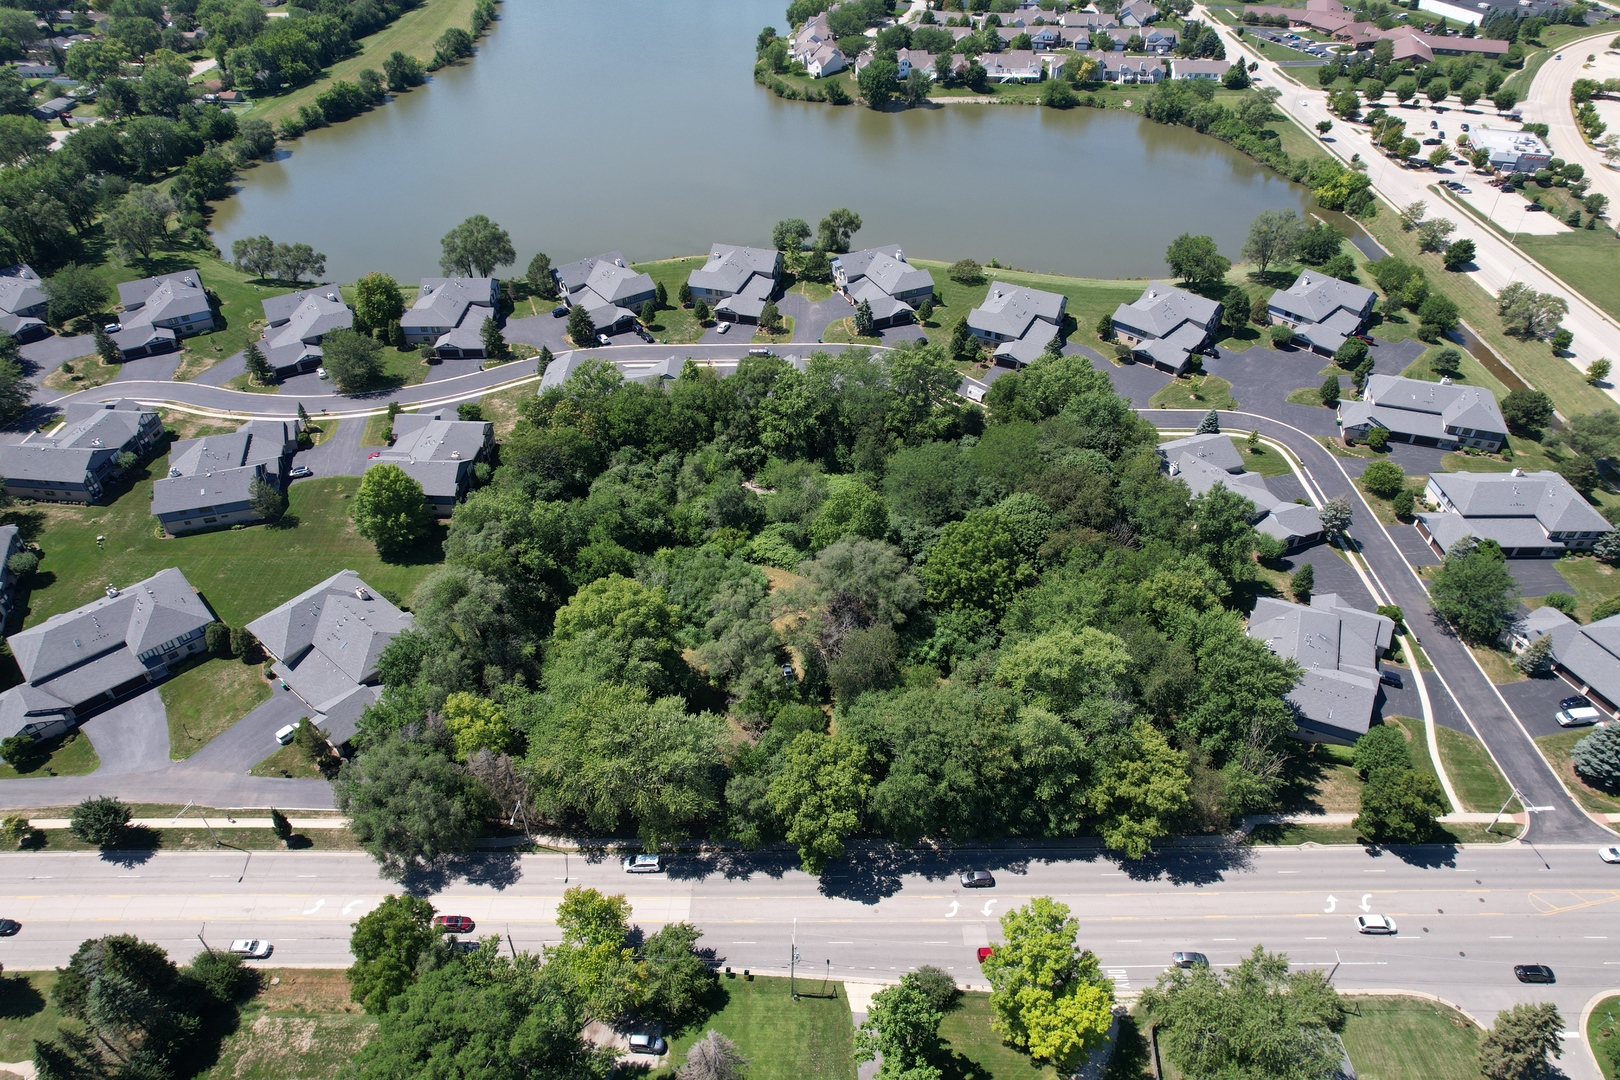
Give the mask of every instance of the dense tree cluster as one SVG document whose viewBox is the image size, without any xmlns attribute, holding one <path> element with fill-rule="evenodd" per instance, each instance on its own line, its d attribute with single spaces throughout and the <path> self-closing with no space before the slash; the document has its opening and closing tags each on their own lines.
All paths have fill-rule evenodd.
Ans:
<svg viewBox="0 0 1620 1080">
<path fill-rule="evenodd" d="M 671 923 L 646 937 L 630 923 L 626 899 L 576 887 L 566 890 L 555 917 L 562 939 L 539 954 L 501 955 L 499 937 L 486 937 L 475 951 L 453 950 L 431 923 L 435 909 L 423 899 L 393 895 L 356 923 L 350 945 L 358 961 L 350 971 L 355 999 L 380 1018 L 377 1035 L 357 1053 L 351 1074 L 363 1080 L 410 1076 L 543 1076 L 569 1080 L 601 1080 L 611 1073 L 616 1053 L 591 1046 L 580 1034 L 587 1020 L 614 1024 L 640 1017 L 678 1027 L 710 1008 L 718 977 L 695 948 L 700 932 L 688 923 Z"/>
<path fill-rule="evenodd" d="M 1154 431 L 1084 358 L 1048 357 L 993 384 L 986 413 L 954 396 L 958 376 L 938 346 L 914 345 L 875 358 L 859 350 L 811 357 L 802 371 L 775 357 L 747 357 L 728 379 L 690 364 L 667 388 L 625 382 L 611 364 L 585 364 L 563 385 L 525 403 L 490 484 L 457 508 L 445 543 L 446 563 L 412 598 L 417 627 L 392 642 L 380 665 L 387 691 L 361 722 L 360 749 L 337 783 L 363 841 L 394 869 L 454 848 L 485 814 L 522 812 L 566 830 L 633 830 L 651 844 L 710 834 L 754 845 L 787 839 L 812 871 L 839 856 L 852 833 L 892 838 L 1101 835 L 1114 850 L 1139 858 L 1161 837 L 1268 806 L 1295 722 L 1284 697 L 1299 672 L 1242 631 L 1241 596 L 1256 573 L 1252 504 L 1221 487 L 1197 498 L 1160 470 Z"/>
</svg>

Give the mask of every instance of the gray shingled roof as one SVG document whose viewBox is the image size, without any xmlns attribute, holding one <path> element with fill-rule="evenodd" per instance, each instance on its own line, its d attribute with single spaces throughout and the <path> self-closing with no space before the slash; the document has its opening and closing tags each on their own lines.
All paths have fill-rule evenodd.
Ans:
<svg viewBox="0 0 1620 1080">
<path fill-rule="evenodd" d="M 165 320 L 180 320 L 190 316 L 212 313 L 206 292 L 197 270 L 193 269 L 121 283 L 118 287 L 121 305 L 132 316 L 123 322 L 126 330 L 142 323 L 153 324 Z"/>
<path fill-rule="evenodd" d="M 271 350 L 277 350 L 280 356 L 290 352 L 302 353 L 301 345 L 314 344 L 332 330 L 353 328 L 353 313 L 344 303 L 336 286 L 329 286 L 264 301 L 263 305 L 270 324 L 264 335 L 264 346 L 267 358 Z M 295 297 L 298 302 L 289 306 L 287 302 Z"/>
<path fill-rule="evenodd" d="M 781 255 L 776 251 L 716 243 L 712 248 L 710 255 L 704 265 L 690 274 L 689 283 L 692 288 L 721 293 L 741 293 L 756 274 L 774 282 Z"/>
<path fill-rule="evenodd" d="M 1560 475 L 1549 470 L 1530 473 L 1431 473 L 1430 481 L 1464 518 L 1533 517 L 1548 532 L 1594 531 L 1607 533 L 1613 527 Z"/>
<path fill-rule="evenodd" d="M 152 577 L 22 631 L 7 639 L 26 680 L 75 705 L 94 696 L 93 680 L 77 677 L 69 684 L 61 681 L 70 670 L 100 659 L 105 662 L 93 675 L 107 680 L 100 690 L 108 690 L 145 670 L 137 655 L 215 621 L 212 615 L 180 570 L 169 568 Z M 87 688 L 92 690 L 79 697 L 71 696 Z M 122 653 L 124 660 L 107 660 Z M 75 687 L 64 696 L 62 687 Z"/>
<path fill-rule="evenodd" d="M 403 328 L 429 327 L 455 328 L 466 318 L 470 308 L 476 306 L 482 309 L 477 318 L 478 324 L 492 312 L 491 300 L 495 286 L 494 278 L 447 278 L 421 278 L 418 297 L 411 307 L 404 312 L 400 321 Z"/>
<path fill-rule="evenodd" d="M 553 273 L 565 296 L 585 286 L 594 267 L 600 262 L 629 265 L 621 251 L 612 251 L 601 255 L 582 259 L 555 267 Z"/>
<path fill-rule="evenodd" d="M 1243 459 L 1229 436 L 1219 433 L 1207 434 L 1198 434 L 1161 443 L 1157 448 L 1161 458 L 1167 461 L 1176 460 L 1186 454 L 1208 462 L 1229 473 L 1243 472 Z"/>
<path fill-rule="evenodd" d="M 551 389 L 563 386 L 575 369 L 591 358 L 584 352 L 569 351 L 555 356 L 545 369 L 538 388 L 538 393 L 542 394 Z"/>
<path fill-rule="evenodd" d="M 1303 271 L 1289 289 L 1276 291 L 1270 299 L 1270 306 L 1305 322 L 1321 323 L 1337 310 L 1344 309 L 1358 313 L 1365 311 L 1374 299 L 1372 291 L 1311 270 Z"/>
<path fill-rule="evenodd" d="M 1620 701 L 1620 616 L 1614 616 L 1583 626 L 1572 623 L 1552 630 L 1552 655 L 1558 663 L 1610 701 Z"/>
<path fill-rule="evenodd" d="M 1392 641 L 1394 625 L 1389 618 L 1351 607 L 1334 594 L 1318 594 L 1308 607 L 1267 597 L 1258 598 L 1248 626 L 1248 636 L 1265 642 L 1275 654 L 1298 661 L 1305 673 L 1287 696 L 1305 725 L 1347 740 L 1367 732 L 1378 690 L 1377 658 Z"/>
<path fill-rule="evenodd" d="M 26 263 L 0 269 L 0 311 L 11 313 L 35 309 L 48 303 L 48 298 L 44 292 L 38 275 Z"/>
<path fill-rule="evenodd" d="M 983 304 L 968 313 L 968 326 L 973 329 L 1014 339 L 1023 337 L 1037 319 L 1054 324 L 1060 323 L 1067 298 L 1058 294 L 993 282 Z"/>
<path fill-rule="evenodd" d="M 935 284 L 930 273 L 905 261 L 903 250 L 897 244 L 866 249 L 837 257 L 837 261 L 845 273 L 846 288 L 864 280 L 875 286 L 885 294 L 892 297 L 925 289 L 932 290 Z"/>
<path fill-rule="evenodd" d="M 1190 323 L 1207 332 L 1219 315 L 1220 303 L 1163 283 L 1153 283 L 1147 287 L 1142 296 L 1130 305 L 1119 304 L 1113 316 L 1114 323 L 1135 332 L 1138 337 L 1165 338 L 1185 324 Z"/>
<path fill-rule="evenodd" d="M 1440 421 L 1439 427 L 1451 426 L 1505 435 L 1507 428 L 1495 396 L 1488 391 L 1477 387 L 1430 382 L 1401 377 L 1375 374 L 1368 379 L 1364 399 L 1382 408 L 1432 416 Z M 1415 431 L 1419 429 L 1391 426 L 1390 430 Z"/>
<path fill-rule="evenodd" d="M 285 678 L 302 699 L 315 707 L 377 677 L 376 665 L 382 651 L 394 637 L 413 626 L 413 616 L 403 612 L 365 585 L 354 570 L 344 570 L 250 623 L 246 626 L 278 661 Z"/>
</svg>

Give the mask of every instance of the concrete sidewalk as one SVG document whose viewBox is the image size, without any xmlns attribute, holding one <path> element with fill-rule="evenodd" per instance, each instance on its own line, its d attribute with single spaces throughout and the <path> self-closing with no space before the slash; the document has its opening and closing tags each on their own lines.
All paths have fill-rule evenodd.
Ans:
<svg viewBox="0 0 1620 1080">
<path fill-rule="evenodd" d="M 245 829 L 271 829 L 272 823 L 270 818 L 202 818 L 195 816 L 185 816 L 178 818 L 132 818 L 129 824 L 133 827 L 157 829 L 170 828 L 212 828 L 216 830 Z M 289 822 L 295 830 L 326 829 L 346 829 L 350 819 L 336 816 L 318 818 L 290 817 Z M 30 825 L 39 829 L 67 829 L 71 823 L 70 819 L 61 818 L 30 819 Z"/>
</svg>

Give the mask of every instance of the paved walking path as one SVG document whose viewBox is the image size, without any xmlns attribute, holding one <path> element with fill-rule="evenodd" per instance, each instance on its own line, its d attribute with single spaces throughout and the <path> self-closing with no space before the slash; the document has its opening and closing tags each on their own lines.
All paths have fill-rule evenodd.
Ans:
<svg viewBox="0 0 1620 1080">
<path fill-rule="evenodd" d="M 1581 165 L 1591 182 L 1590 191 L 1603 193 L 1609 197 L 1608 217 L 1612 221 L 1620 211 L 1620 172 L 1610 165 L 1601 152 L 1588 145 L 1575 122 L 1571 105 L 1571 88 L 1576 79 L 1589 78 L 1600 82 L 1620 76 L 1620 55 L 1608 50 L 1607 45 L 1614 35 L 1612 25 L 1596 35 L 1567 43 L 1560 54 L 1562 59 L 1548 58 L 1538 72 L 1525 101 L 1519 106 L 1525 120 L 1548 124 L 1548 144 L 1553 155 Z M 1585 61 L 1589 54 L 1596 58 L 1589 68 Z"/>
</svg>

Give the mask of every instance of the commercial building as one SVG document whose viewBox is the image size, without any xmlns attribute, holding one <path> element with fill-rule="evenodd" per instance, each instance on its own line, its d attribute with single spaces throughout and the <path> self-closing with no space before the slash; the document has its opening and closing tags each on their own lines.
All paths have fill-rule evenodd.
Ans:
<svg viewBox="0 0 1620 1080">
<path fill-rule="evenodd" d="M 1285 697 L 1296 713 L 1297 737 L 1308 742 L 1323 742 L 1349 745 L 1368 731 L 1379 694 L 1378 658 L 1392 643 L 1395 623 L 1388 617 L 1351 607 L 1335 594 L 1313 595 L 1309 607 L 1262 596 L 1258 599 L 1248 625 L 1247 636 L 1265 642 L 1274 654 L 1294 660 L 1304 669 L 1301 679 Z"/>
<path fill-rule="evenodd" d="M 1511 473 L 1437 472 L 1429 476 L 1424 495 L 1433 512 L 1418 514 L 1417 528 L 1437 554 L 1443 555 L 1458 541 L 1472 537 L 1497 543 L 1508 557 L 1555 557 L 1569 551 L 1588 551 L 1614 527 L 1560 475 L 1551 471 L 1528 473 L 1516 468 Z"/>
<path fill-rule="evenodd" d="M 1468 135 L 1470 146 L 1488 151 L 1490 167 L 1499 171 L 1532 173 L 1547 167 L 1552 155 L 1547 145 L 1539 136 L 1527 131 L 1495 128 L 1480 123 Z"/>
<path fill-rule="evenodd" d="M 107 587 L 105 596 L 7 638 L 25 681 L 0 695 L 0 733 L 45 739 L 63 733 L 93 713 L 167 677 L 172 664 L 205 650 L 205 628 L 216 619 L 180 570 L 171 568 L 126 588 Z"/>
<path fill-rule="evenodd" d="M 1457 385 L 1444 378 L 1439 383 L 1376 374 L 1369 377 L 1361 401 L 1341 401 L 1337 413 L 1343 437 L 1365 439 L 1373 427 L 1382 427 L 1392 440 L 1452 450 L 1466 446 L 1490 452 L 1498 451 L 1507 439 L 1507 426 L 1494 395 L 1486 389 Z"/>
</svg>

